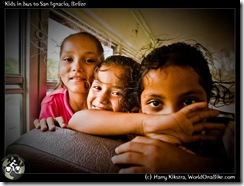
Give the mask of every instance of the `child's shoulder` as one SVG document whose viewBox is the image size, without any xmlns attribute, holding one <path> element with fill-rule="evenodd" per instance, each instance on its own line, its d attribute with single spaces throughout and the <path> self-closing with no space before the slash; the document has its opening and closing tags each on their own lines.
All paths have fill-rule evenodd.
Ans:
<svg viewBox="0 0 244 186">
<path fill-rule="evenodd" d="M 67 89 L 63 88 L 59 88 L 61 89 L 57 89 L 53 91 L 44 97 L 42 103 L 51 102 L 54 100 L 59 99 L 59 98 L 63 99 L 63 98 L 67 92 Z"/>
</svg>

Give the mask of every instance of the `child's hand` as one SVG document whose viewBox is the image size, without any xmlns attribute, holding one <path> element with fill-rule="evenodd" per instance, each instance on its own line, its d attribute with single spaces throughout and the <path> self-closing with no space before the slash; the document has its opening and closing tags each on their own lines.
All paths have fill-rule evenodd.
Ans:
<svg viewBox="0 0 244 186">
<path fill-rule="evenodd" d="M 47 118 L 40 119 L 42 120 L 36 119 L 34 120 L 34 124 L 35 128 L 40 129 L 44 132 L 45 131 L 49 130 L 51 131 L 55 131 L 55 126 L 56 124 L 62 128 L 64 128 L 68 126 L 65 124 L 62 116 L 54 118 L 50 117 L 46 119 Z"/>
<path fill-rule="evenodd" d="M 213 140 L 216 138 L 213 136 L 209 136 L 205 134 L 200 133 L 195 135 L 194 132 L 200 132 L 206 130 L 216 129 L 222 130 L 226 127 L 224 124 L 214 123 L 209 123 L 205 120 L 210 117 L 216 117 L 219 113 L 219 111 L 213 110 L 206 110 L 207 106 L 207 103 L 203 102 L 192 104 L 187 106 L 178 111 L 178 112 L 166 115 L 154 115 L 154 118 L 148 117 L 150 119 L 144 122 L 143 127 L 144 135 L 147 136 L 164 141 L 176 144 L 188 143 L 203 140 Z"/>
<path fill-rule="evenodd" d="M 202 168 L 199 166 L 197 166 L 192 169 L 188 162 L 198 158 L 194 153 L 189 153 L 186 149 L 180 148 L 174 145 L 164 142 L 163 141 L 142 136 L 137 136 L 132 140 L 118 146 L 115 150 L 115 154 L 111 159 L 114 164 L 119 165 L 124 165 L 122 169 L 118 173 L 147 173 L 180 172 L 187 172 L 190 166 L 190 171 L 196 168 Z M 199 165 L 201 162 L 199 159 Z"/>
<path fill-rule="evenodd" d="M 113 163 L 122 167 L 119 173 L 167 173 L 171 172 L 174 173 L 178 172 L 185 173 L 189 173 L 218 172 L 224 170 L 226 160 L 208 158 L 188 153 L 185 149 L 183 150 L 177 146 L 155 139 L 143 136 L 137 136 L 133 140 L 120 145 L 115 150 L 115 154 L 111 159 Z"/>
</svg>

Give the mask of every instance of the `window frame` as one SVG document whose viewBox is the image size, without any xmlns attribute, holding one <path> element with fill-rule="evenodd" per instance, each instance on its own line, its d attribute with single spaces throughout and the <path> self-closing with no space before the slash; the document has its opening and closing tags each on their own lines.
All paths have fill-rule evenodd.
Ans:
<svg viewBox="0 0 244 186">
<path fill-rule="evenodd" d="M 18 64 L 20 68 L 20 72 L 16 74 L 12 74 L 4 72 L 5 73 L 5 93 L 6 95 L 10 94 L 21 95 L 22 99 L 22 104 L 19 105 L 22 113 L 21 116 L 20 127 L 21 129 L 20 134 L 24 134 L 26 131 L 26 124 L 25 126 L 26 118 L 26 110 L 25 112 L 26 105 L 24 104 L 26 100 L 26 94 L 25 77 L 26 73 L 25 64 L 26 55 L 23 55 L 23 54 L 25 50 L 25 45 L 26 17 L 26 11 L 24 10 L 17 10 L 19 15 L 19 30 L 17 30 L 19 37 L 18 36 L 19 41 L 17 42 L 18 44 L 18 61 L 19 59 Z M 17 85 L 16 88 L 9 88 L 8 85 Z M 8 9 L 3 10 L 8 12 Z M 7 19 L 5 16 L 5 20 Z M 5 40 L 5 42 L 9 42 L 7 41 Z M 5 15 L 6 17 L 6 12 Z"/>
<path fill-rule="evenodd" d="M 92 32 L 93 30 L 87 26 L 83 28 L 78 19 L 75 18 L 61 10 L 43 9 L 22 9 L 20 15 L 21 15 L 19 31 L 19 57 L 21 68 L 20 74 L 5 74 L 5 94 L 21 94 L 23 99 L 22 98 L 21 109 L 22 112 L 21 117 L 21 135 L 29 131 L 34 128 L 33 121 L 39 116 L 41 104 L 42 99 L 46 96 L 47 90 L 51 90 L 55 87 L 57 82 L 47 81 L 47 52 L 48 48 L 47 44 L 48 40 L 48 19 L 50 18 L 76 31 L 88 31 Z M 105 46 L 110 46 L 113 50 L 115 54 L 117 46 L 117 44 L 111 41 L 106 41 L 106 37 L 102 35 L 95 30 L 94 33 Z M 7 85 L 16 85 L 20 88 L 11 88 Z M 69 22 L 71 18 L 75 21 Z M 75 24 L 77 21 L 77 25 Z"/>
</svg>

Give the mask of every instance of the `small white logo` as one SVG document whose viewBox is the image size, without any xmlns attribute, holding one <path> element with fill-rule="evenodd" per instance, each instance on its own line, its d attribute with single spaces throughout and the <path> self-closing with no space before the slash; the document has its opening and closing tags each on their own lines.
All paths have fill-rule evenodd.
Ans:
<svg viewBox="0 0 244 186">
<path fill-rule="evenodd" d="M 14 180 L 18 179 L 22 176 L 25 171 L 25 168 L 24 161 L 20 156 L 16 155 L 9 155 L 3 159 L 2 162 L 2 170 L 6 178 L 7 177 L 9 179 Z"/>
</svg>

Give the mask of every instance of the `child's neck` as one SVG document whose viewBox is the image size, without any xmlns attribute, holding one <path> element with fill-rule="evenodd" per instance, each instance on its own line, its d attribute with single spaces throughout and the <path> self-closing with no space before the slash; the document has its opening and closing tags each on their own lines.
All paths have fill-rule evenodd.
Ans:
<svg viewBox="0 0 244 186">
<path fill-rule="evenodd" d="M 74 113 L 81 110 L 87 109 L 87 101 L 86 103 L 87 98 L 87 94 L 86 93 L 82 94 L 78 93 L 80 94 L 76 93 L 78 94 L 72 93 L 71 96 L 69 92 L 69 104 L 71 108 Z"/>
</svg>

